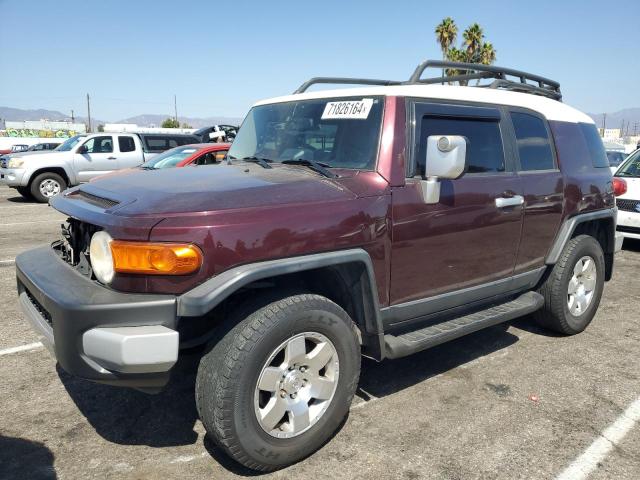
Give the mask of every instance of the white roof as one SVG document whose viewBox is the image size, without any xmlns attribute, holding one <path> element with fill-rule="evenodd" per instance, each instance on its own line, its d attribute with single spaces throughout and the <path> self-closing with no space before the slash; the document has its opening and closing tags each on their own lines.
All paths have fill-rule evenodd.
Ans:
<svg viewBox="0 0 640 480">
<path fill-rule="evenodd" d="M 269 99 L 258 102 L 253 106 L 300 100 L 342 97 L 393 96 L 415 97 L 429 99 L 467 101 L 528 108 L 541 114 L 549 120 L 561 121 L 575 123 L 594 123 L 590 116 L 561 102 L 537 95 L 496 89 L 442 85 L 416 85 L 408 85 L 354 88 L 348 88 L 307 92 Z"/>
</svg>

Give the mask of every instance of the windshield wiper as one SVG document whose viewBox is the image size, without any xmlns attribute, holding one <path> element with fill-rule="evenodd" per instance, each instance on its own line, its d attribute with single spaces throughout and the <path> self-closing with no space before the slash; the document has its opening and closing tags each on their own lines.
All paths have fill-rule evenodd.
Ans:
<svg viewBox="0 0 640 480">
<path fill-rule="evenodd" d="M 263 167 L 264 168 L 269 169 L 273 167 L 268 163 L 272 162 L 272 160 L 260 157 L 252 156 L 249 157 L 239 158 L 239 159 L 235 157 L 228 157 L 228 163 L 230 163 L 230 160 L 236 160 L 249 162 L 256 163 Z"/>
<path fill-rule="evenodd" d="M 338 176 L 326 168 L 331 165 L 313 160 L 303 159 L 290 159 L 281 161 L 282 164 L 301 165 L 306 166 L 328 178 L 338 178 Z"/>
</svg>

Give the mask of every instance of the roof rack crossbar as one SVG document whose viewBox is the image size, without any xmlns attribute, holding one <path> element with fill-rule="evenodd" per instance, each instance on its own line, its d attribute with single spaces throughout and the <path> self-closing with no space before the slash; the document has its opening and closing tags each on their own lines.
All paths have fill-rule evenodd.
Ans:
<svg viewBox="0 0 640 480">
<path fill-rule="evenodd" d="M 294 93 L 295 94 L 303 93 L 311 86 L 317 84 L 341 84 L 364 85 L 377 85 L 382 86 L 399 85 L 403 82 L 398 81 L 375 79 L 354 78 L 336 77 L 314 77 L 302 84 Z"/>
<path fill-rule="evenodd" d="M 482 85 L 481 87 L 493 89 L 503 88 L 514 91 L 534 94 L 551 98 L 558 101 L 562 99 L 562 96 L 560 92 L 552 91 L 546 88 L 533 85 L 526 83 L 513 82 L 508 80 L 496 80 L 488 85 Z"/>
<path fill-rule="evenodd" d="M 481 72 L 473 74 L 467 74 L 457 75 L 442 77 L 438 77 L 423 79 L 421 79 L 413 83 L 426 84 L 445 84 L 462 80 L 482 79 L 487 78 L 494 78 L 493 74 L 485 72 Z"/>
</svg>

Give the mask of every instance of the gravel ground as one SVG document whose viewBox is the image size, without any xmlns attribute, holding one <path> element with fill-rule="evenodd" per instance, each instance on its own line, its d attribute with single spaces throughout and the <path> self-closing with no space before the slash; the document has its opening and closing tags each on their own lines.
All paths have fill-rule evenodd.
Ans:
<svg viewBox="0 0 640 480">
<path fill-rule="evenodd" d="M 348 418 L 336 436 L 314 455 L 294 466 L 265 476 L 269 478 L 358 479 L 399 478 L 476 479 L 554 478 L 570 464 L 640 396 L 640 242 L 627 242 L 623 251 L 617 255 L 614 279 L 606 285 L 602 303 L 593 324 L 582 334 L 571 338 L 559 337 L 537 328 L 528 318 L 517 320 L 507 328 L 495 327 L 404 359 L 378 364 L 364 360 L 359 391 Z M 36 342 L 17 306 L 13 260 L 17 253 L 47 243 L 58 236 L 59 222 L 63 217 L 47 206 L 23 202 L 11 189 L 0 187 L 0 294 L 2 308 L 0 334 L 0 478 L 121 479 L 167 479 L 232 478 L 256 475 L 232 463 L 213 445 L 196 416 L 193 393 L 195 357 L 182 357 L 168 390 L 155 396 L 78 380 L 58 369 L 44 347 L 3 354 L 7 349 Z M 597 467 L 591 479 L 640 479 L 640 426 L 636 423 L 627 435 Z"/>
</svg>

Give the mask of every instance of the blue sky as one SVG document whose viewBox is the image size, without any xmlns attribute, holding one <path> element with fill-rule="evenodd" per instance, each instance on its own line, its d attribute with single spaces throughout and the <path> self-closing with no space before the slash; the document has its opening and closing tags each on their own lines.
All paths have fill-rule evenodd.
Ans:
<svg viewBox="0 0 640 480">
<path fill-rule="evenodd" d="M 323 75 L 407 79 L 420 60 L 442 56 L 435 40 L 434 27 L 444 16 L 452 16 L 461 30 L 476 20 L 497 50 L 497 64 L 537 73 L 560 81 L 566 102 L 591 113 L 610 112 L 640 105 L 640 61 L 637 32 L 640 21 L 640 3 L 636 0 L 598 1 L 586 0 L 521 2 L 505 1 L 372 1 L 324 0 L 316 2 L 294 1 L 196 1 L 184 2 L 101 0 L 0 0 L 0 105 L 22 108 L 46 108 L 86 115 L 85 93 L 92 95 L 92 117 L 113 121 L 140 113 L 173 114 L 173 94 L 177 95 L 179 116 L 243 116 L 255 100 L 291 92 L 308 77 Z"/>
</svg>

